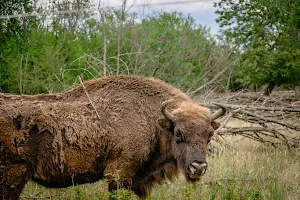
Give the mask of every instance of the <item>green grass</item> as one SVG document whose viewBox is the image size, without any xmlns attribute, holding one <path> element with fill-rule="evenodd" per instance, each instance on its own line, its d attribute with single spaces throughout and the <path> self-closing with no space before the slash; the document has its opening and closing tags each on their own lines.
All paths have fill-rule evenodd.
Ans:
<svg viewBox="0 0 300 200">
<path fill-rule="evenodd" d="M 152 200 L 194 199 L 217 200 L 258 200 L 262 199 L 275 200 L 283 200 L 287 199 L 296 200 L 300 199 L 300 152 L 295 149 L 289 152 L 287 148 L 283 147 L 276 149 L 272 147 L 263 145 L 250 140 L 235 137 L 233 138 L 227 138 L 234 148 L 232 149 L 224 149 L 219 155 L 208 157 L 209 168 L 207 172 L 199 183 L 193 185 L 186 182 L 181 178 L 172 183 L 167 181 L 162 185 L 156 185 L 153 189 L 149 198 Z M 68 199 L 72 200 L 87 199 L 108 199 L 109 195 L 105 181 L 100 181 L 96 183 L 74 186 L 64 189 L 51 189 L 45 188 L 33 182 L 29 182 L 26 186 L 21 196 L 21 199 L 26 199 L 30 197 L 36 197 L 52 199 Z M 120 190 L 110 195 L 119 199 L 129 200 L 138 198 L 131 192 L 126 190 Z"/>
</svg>

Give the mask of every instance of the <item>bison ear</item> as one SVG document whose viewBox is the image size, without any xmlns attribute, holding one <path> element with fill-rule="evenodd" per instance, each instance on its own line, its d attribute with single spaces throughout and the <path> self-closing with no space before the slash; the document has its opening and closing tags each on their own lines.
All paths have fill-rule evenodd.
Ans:
<svg viewBox="0 0 300 200">
<path fill-rule="evenodd" d="M 174 133 L 174 122 L 166 119 L 165 118 L 163 119 L 158 119 L 157 122 L 159 126 L 163 129 L 168 130 Z"/>
<path fill-rule="evenodd" d="M 212 121 L 211 124 L 214 129 L 215 130 L 219 128 L 220 126 L 220 122 L 216 121 Z"/>
</svg>

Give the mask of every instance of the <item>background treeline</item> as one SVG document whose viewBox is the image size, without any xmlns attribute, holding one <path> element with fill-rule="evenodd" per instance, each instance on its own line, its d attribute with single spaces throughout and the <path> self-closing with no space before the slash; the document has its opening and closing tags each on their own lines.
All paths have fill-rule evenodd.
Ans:
<svg viewBox="0 0 300 200">
<path fill-rule="evenodd" d="M 236 87 L 246 87 L 252 84 L 259 86 L 265 84 L 269 84 L 264 93 L 268 95 L 275 86 L 299 86 L 300 82 L 300 1 L 288 0 L 232 0 L 221 0 L 216 3 L 218 18 L 217 21 L 222 29 L 222 37 L 236 48 L 240 50 L 241 54 L 241 59 L 239 63 L 239 69 L 237 72 L 237 76 L 233 83 Z"/>
<path fill-rule="evenodd" d="M 109 8 L 101 4 L 93 6 L 89 0 L 51 0 L 47 1 L 31 0 L 14 0 L 8 1 L 0 0 L 0 15 L 11 15 L 36 12 L 46 14 L 33 17 L 19 17 L 6 19 L 0 18 L 0 92 L 9 93 L 31 94 L 64 91 L 79 83 L 79 76 L 84 80 L 107 75 L 120 74 L 132 74 L 158 77 L 178 87 L 192 95 L 196 94 L 201 91 L 225 91 L 269 84 L 271 88 L 276 85 L 286 84 L 290 86 L 298 85 L 300 81 L 299 60 L 300 55 L 299 46 L 300 25 L 299 14 L 300 7 L 297 1 L 276 0 L 277 5 L 264 0 L 232 1 L 224 0 L 216 3 L 219 24 L 224 28 L 218 39 L 212 36 L 209 30 L 196 22 L 191 15 L 186 16 L 178 12 L 169 13 L 152 10 L 148 6 L 142 7 L 136 12 L 124 0 L 121 7 Z M 80 10 L 78 12 L 53 14 L 52 11 Z"/>
</svg>

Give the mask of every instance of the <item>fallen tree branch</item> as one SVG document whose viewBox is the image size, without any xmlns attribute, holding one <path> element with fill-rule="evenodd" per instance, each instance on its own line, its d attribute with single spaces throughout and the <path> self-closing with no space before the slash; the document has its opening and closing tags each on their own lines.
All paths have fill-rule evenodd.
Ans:
<svg viewBox="0 0 300 200">
<path fill-rule="evenodd" d="M 280 93 L 278 99 L 248 94 L 240 94 L 240 93 L 220 98 L 220 97 L 211 95 L 213 98 L 213 103 L 204 105 L 212 109 L 216 109 L 218 107 L 225 107 L 228 114 L 223 117 L 222 123 L 218 130 L 216 130 L 214 139 L 221 135 L 225 141 L 227 135 L 238 135 L 263 143 L 270 144 L 274 146 L 285 145 L 290 149 L 292 147 L 300 147 L 300 124 L 296 117 L 300 115 L 300 107 L 293 104 L 284 102 L 284 93 Z M 236 124 L 244 121 L 245 122 L 242 127 L 236 127 Z M 227 126 L 233 122 L 235 125 Z M 238 121 L 232 120 L 234 119 L 238 119 Z"/>
<path fill-rule="evenodd" d="M 255 114 L 247 111 L 241 111 L 241 113 L 249 115 L 254 117 L 258 119 L 260 119 L 264 121 L 278 124 L 294 130 L 299 131 L 300 131 L 300 127 L 298 127 L 298 126 L 287 123 L 281 122 L 277 120 L 273 119 L 268 119 Z"/>
<path fill-rule="evenodd" d="M 263 101 L 262 105 L 265 105 L 268 101 L 274 103 L 289 107 L 290 106 L 291 106 L 290 104 L 282 101 L 278 98 L 279 99 L 275 99 L 269 96 L 267 97 L 262 95 L 252 94 L 240 94 L 238 97 L 250 99 L 253 101 L 257 102 L 258 101 Z"/>
<path fill-rule="evenodd" d="M 235 115 L 234 118 L 238 119 L 254 124 L 258 124 L 264 127 L 266 127 L 265 122 L 261 120 L 257 119 L 254 117 L 249 116 Z"/>
<path fill-rule="evenodd" d="M 242 107 L 244 107 L 246 109 L 256 110 L 273 111 L 292 112 L 299 112 L 300 114 L 300 109 L 294 108 L 278 107 L 261 107 L 246 105 L 242 105 L 226 104 L 214 103 L 214 104 L 222 106 L 227 108 L 238 109 Z"/>
<path fill-rule="evenodd" d="M 229 108 L 233 108 L 238 109 L 233 111 L 235 113 L 239 113 L 237 112 L 248 115 L 260 120 L 267 122 L 275 123 L 286 127 L 295 130 L 300 131 L 300 127 L 292 124 L 281 122 L 277 120 L 263 117 L 258 115 L 254 113 L 248 112 L 250 111 L 244 111 L 248 108 L 252 108 L 249 106 L 245 105 L 236 105 L 228 104 L 212 103 L 221 107 Z M 285 109 L 281 108 L 283 109 L 279 109 L 276 111 L 283 111 L 283 110 L 291 112 L 300 112 L 300 110 L 294 109 Z M 261 107 L 265 109 L 262 110 L 271 110 L 272 108 Z M 273 109 L 273 111 L 275 110 L 277 109 Z M 254 108 L 252 106 L 253 110 Z M 242 118 L 240 117 L 239 117 L 240 119 Z"/>
<path fill-rule="evenodd" d="M 262 131 L 266 131 L 270 132 L 275 130 L 277 129 L 272 129 L 261 127 L 233 127 L 231 128 L 227 128 L 226 130 L 226 128 L 219 130 L 218 129 L 215 133 L 219 135 L 225 135 L 226 133 L 230 133 L 234 134 L 244 132 L 253 132 Z"/>
</svg>

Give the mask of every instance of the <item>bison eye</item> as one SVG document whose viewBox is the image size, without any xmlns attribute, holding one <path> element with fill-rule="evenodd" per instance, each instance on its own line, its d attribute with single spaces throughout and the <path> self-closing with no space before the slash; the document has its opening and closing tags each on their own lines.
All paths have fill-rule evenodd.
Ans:
<svg viewBox="0 0 300 200">
<path fill-rule="evenodd" d="M 185 136 L 183 132 L 184 131 L 179 130 L 178 128 L 175 132 L 174 136 L 175 140 L 177 143 L 185 141 Z"/>
</svg>

